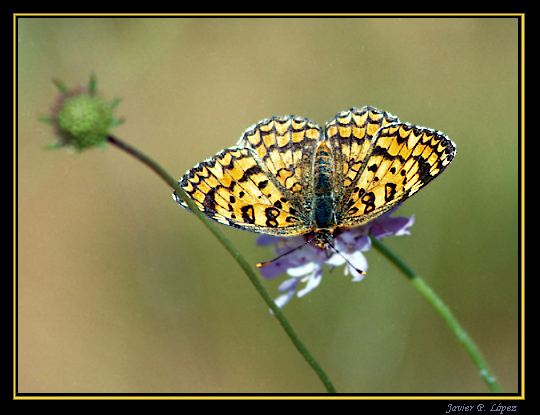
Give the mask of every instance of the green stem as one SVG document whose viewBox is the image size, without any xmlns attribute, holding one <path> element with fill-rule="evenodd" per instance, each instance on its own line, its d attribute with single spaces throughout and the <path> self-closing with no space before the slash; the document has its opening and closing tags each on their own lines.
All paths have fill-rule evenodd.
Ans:
<svg viewBox="0 0 540 415">
<path fill-rule="evenodd" d="M 480 351 L 473 341 L 454 316 L 450 310 L 431 288 L 427 285 L 425 281 L 412 271 L 406 264 L 378 239 L 371 237 L 372 245 L 409 278 L 415 287 L 440 315 L 454 335 L 462 345 L 470 357 L 477 368 L 481 377 L 487 385 L 491 392 L 496 393 L 503 393 L 495 377 L 490 370 Z"/>
<path fill-rule="evenodd" d="M 145 164 L 161 177 L 165 182 L 175 190 L 176 194 L 182 198 L 188 205 L 190 209 L 194 212 L 234 258 L 246 274 L 257 291 L 272 311 L 296 348 L 316 373 L 329 393 L 335 393 L 336 391 L 327 375 L 305 346 L 301 341 L 281 311 L 277 306 L 260 281 L 258 277 L 249 264 L 232 244 L 219 229 L 217 225 L 209 219 L 199 210 L 197 206 L 185 193 L 178 185 L 176 180 L 156 162 L 127 143 L 113 136 L 107 137 L 108 142 L 125 151 Z"/>
</svg>

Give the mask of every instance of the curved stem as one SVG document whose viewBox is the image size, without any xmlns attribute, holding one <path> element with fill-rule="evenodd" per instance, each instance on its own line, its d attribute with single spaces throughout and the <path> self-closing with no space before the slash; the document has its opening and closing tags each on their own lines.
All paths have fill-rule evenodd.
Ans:
<svg viewBox="0 0 540 415">
<path fill-rule="evenodd" d="M 498 393 L 502 393 L 502 390 L 483 357 L 480 351 L 473 341 L 454 316 L 450 310 L 431 288 L 427 285 L 425 281 L 421 278 L 384 244 L 376 238 L 370 237 L 373 246 L 396 266 L 405 276 L 409 278 L 414 286 L 439 314 L 448 326 L 454 335 L 464 348 L 477 368 L 479 373 L 491 392 Z"/>
<path fill-rule="evenodd" d="M 113 136 L 107 136 L 108 142 L 123 150 L 136 158 L 148 166 L 156 173 L 171 187 L 175 190 L 176 194 L 182 198 L 193 212 L 195 213 L 229 252 L 237 262 L 246 274 L 257 291 L 272 311 L 296 348 L 316 373 L 329 393 L 335 393 L 336 391 L 327 375 L 305 346 L 301 341 L 286 318 L 270 296 L 249 264 L 229 240 L 223 234 L 215 223 L 209 219 L 199 210 L 197 206 L 185 193 L 178 185 L 176 180 L 156 162 L 137 149 L 125 142 Z"/>
</svg>

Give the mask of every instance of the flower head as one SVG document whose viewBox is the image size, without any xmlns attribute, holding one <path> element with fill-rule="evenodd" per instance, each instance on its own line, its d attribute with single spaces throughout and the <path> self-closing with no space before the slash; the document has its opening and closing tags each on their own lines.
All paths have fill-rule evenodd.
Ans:
<svg viewBox="0 0 540 415">
<path fill-rule="evenodd" d="M 80 151 L 84 149 L 104 145 L 108 136 L 113 128 L 122 121 L 114 118 L 113 109 L 119 103 L 118 99 L 108 104 L 96 91 L 96 78 L 92 76 L 87 87 L 80 87 L 69 90 L 62 81 L 54 80 L 60 94 L 52 108 L 50 116 L 41 118 L 44 122 L 51 124 L 54 128 L 58 141 L 48 148 L 59 148 L 67 146 Z"/>
<path fill-rule="evenodd" d="M 390 216 L 391 211 L 364 225 L 354 228 L 340 229 L 334 234 L 333 247 L 321 248 L 308 243 L 305 236 L 287 237 L 279 237 L 267 235 L 260 235 L 257 239 L 257 245 L 262 246 L 274 245 L 274 251 L 278 256 L 284 255 L 264 264 L 260 269 L 262 276 L 268 279 L 272 279 L 285 272 L 290 277 L 280 285 L 279 291 L 284 293 L 275 300 L 277 306 L 281 307 L 291 300 L 294 295 L 301 297 L 315 289 L 321 283 L 324 263 L 332 268 L 345 265 L 344 274 L 352 276 L 352 281 L 361 281 L 364 277 L 368 267 L 367 261 L 363 253 L 371 248 L 371 242 L 369 235 L 378 239 L 393 235 L 410 235 L 408 228 L 414 224 L 414 215 L 410 218 Z M 301 284 L 305 285 L 299 289 Z"/>
</svg>

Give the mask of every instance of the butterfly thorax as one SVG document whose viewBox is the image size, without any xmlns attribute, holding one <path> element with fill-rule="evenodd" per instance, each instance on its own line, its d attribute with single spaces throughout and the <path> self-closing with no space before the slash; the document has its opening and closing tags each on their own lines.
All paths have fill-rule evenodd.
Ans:
<svg viewBox="0 0 540 415">
<path fill-rule="evenodd" d="M 321 142 L 318 146 L 314 156 L 313 169 L 313 183 L 312 188 L 313 194 L 311 210 L 311 229 L 313 230 L 314 236 L 311 242 L 320 247 L 326 247 L 336 227 L 336 220 L 334 204 L 334 170 L 332 153 L 326 142 Z"/>
</svg>

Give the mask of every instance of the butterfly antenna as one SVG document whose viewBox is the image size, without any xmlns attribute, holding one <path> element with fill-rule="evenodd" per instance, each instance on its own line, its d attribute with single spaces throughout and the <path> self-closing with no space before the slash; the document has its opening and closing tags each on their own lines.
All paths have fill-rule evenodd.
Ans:
<svg viewBox="0 0 540 415">
<path fill-rule="evenodd" d="M 285 256 L 290 254 L 295 251 L 301 248 L 310 242 L 308 241 L 292 249 L 287 252 L 280 255 L 269 261 L 264 262 L 256 264 L 257 267 L 260 268 L 269 264 Z"/>
<path fill-rule="evenodd" d="M 336 249 L 330 241 L 327 241 L 328 245 L 338 254 L 356 271 L 362 275 L 366 275 L 366 272 L 363 271 L 359 269 L 350 262 L 341 252 Z"/>
</svg>

